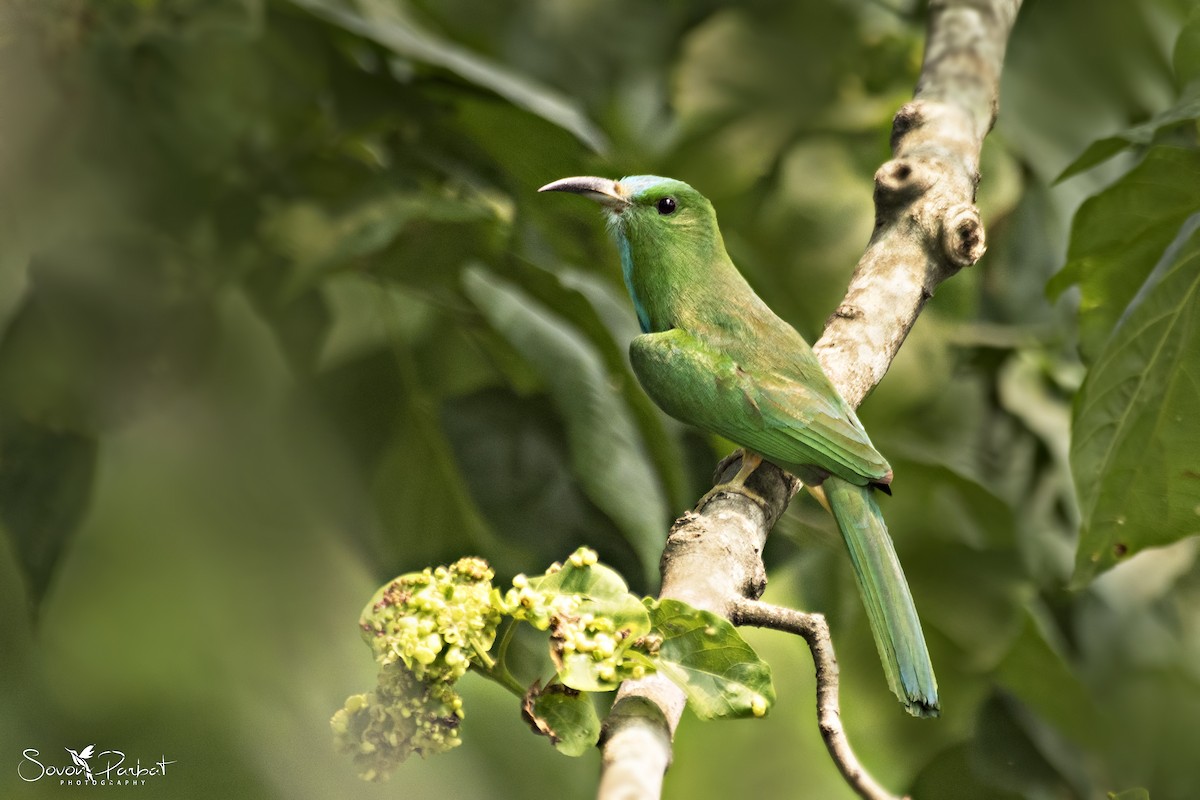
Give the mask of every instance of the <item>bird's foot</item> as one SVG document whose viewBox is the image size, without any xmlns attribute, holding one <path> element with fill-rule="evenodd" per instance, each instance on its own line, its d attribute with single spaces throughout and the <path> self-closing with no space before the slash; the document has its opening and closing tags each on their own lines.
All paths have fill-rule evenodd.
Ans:
<svg viewBox="0 0 1200 800">
<path fill-rule="evenodd" d="M 697 502 L 695 509 L 700 510 L 719 494 L 734 493 L 744 495 L 764 508 L 769 505 L 766 499 L 746 486 L 745 483 L 762 462 L 762 457 L 758 454 L 747 450 L 741 449 L 722 461 L 718 468 L 718 473 L 722 472 L 727 465 L 737 453 L 741 453 L 741 463 L 737 473 L 731 480 L 717 484 L 710 490 Z"/>
<path fill-rule="evenodd" d="M 832 509 L 825 493 L 823 486 L 819 484 L 806 484 L 805 486 L 811 494 L 828 513 L 833 514 Z"/>
</svg>

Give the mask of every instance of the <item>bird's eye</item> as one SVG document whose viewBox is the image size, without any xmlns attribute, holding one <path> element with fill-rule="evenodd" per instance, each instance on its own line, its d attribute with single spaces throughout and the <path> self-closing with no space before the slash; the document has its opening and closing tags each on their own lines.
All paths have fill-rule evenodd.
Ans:
<svg viewBox="0 0 1200 800">
<path fill-rule="evenodd" d="M 662 197 L 657 203 L 656 208 L 660 215 L 669 215 L 675 212 L 677 205 L 673 197 Z"/>
</svg>

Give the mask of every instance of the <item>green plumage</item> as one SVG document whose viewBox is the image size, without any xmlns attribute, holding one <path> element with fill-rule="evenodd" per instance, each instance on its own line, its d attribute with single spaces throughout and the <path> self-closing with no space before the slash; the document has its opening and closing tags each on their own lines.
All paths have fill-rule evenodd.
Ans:
<svg viewBox="0 0 1200 800">
<path fill-rule="evenodd" d="M 874 487 L 886 487 L 893 477 L 888 463 L 874 448 L 856 415 L 828 380 L 804 338 L 765 305 L 734 266 L 726 252 L 711 203 L 688 184 L 655 176 L 634 176 L 615 182 L 598 178 L 567 178 L 542 188 L 584 194 L 604 205 L 621 258 L 624 277 L 644 333 L 633 340 L 630 350 L 633 369 L 648 395 L 670 415 L 742 445 L 814 485 L 821 482 L 847 546 L 890 686 L 912 714 L 922 717 L 938 714 L 936 683 L 912 598 L 875 499 Z"/>
<path fill-rule="evenodd" d="M 831 478 L 824 485 L 829 503 L 848 548 L 861 594 L 890 687 L 912 715 L 920 717 L 937 716 L 939 711 L 936 682 L 920 623 L 906 580 L 872 490 Z"/>
</svg>

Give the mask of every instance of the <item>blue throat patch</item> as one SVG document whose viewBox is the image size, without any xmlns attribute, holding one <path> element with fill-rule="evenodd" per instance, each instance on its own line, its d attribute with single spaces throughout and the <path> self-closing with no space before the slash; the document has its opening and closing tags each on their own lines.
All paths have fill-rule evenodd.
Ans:
<svg viewBox="0 0 1200 800">
<path fill-rule="evenodd" d="M 645 333 L 651 333 L 649 316 L 634 287 L 632 276 L 634 266 L 631 251 L 630 241 L 619 228 L 613 231 L 618 247 L 622 268 L 623 279 L 634 306 L 641 330 Z"/>
</svg>

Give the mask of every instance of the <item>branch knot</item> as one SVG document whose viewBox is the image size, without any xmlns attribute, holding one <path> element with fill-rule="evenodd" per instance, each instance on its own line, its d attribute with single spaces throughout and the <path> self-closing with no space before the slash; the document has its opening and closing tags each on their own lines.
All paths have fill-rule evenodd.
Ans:
<svg viewBox="0 0 1200 800">
<path fill-rule="evenodd" d="M 941 241 L 944 254 L 956 270 L 975 264 L 982 256 L 986 250 L 985 232 L 978 210 L 974 205 L 964 203 L 953 206 L 947 210 L 942 219 Z"/>
<path fill-rule="evenodd" d="M 875 174 L 875 200 L 878 206 L 895 207 L 913 199 L 925 192 L 934 182 L 935 176 L 925 163 L 908 158 L 895 158 L 883 164 Z"/>
<path fill-rule="evenodd" d="M 911 101 L 900 108 L 894 117 L 890 141 L 891 146 L 894 152 L 901 138 L 911 130 L 924 124 L 925 118 L 922 110 L 920 101 Z"/>
</svg>

